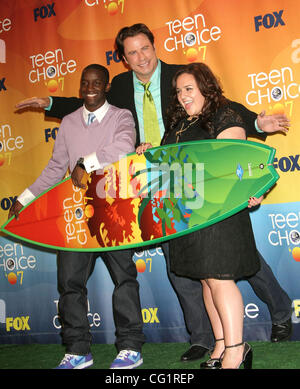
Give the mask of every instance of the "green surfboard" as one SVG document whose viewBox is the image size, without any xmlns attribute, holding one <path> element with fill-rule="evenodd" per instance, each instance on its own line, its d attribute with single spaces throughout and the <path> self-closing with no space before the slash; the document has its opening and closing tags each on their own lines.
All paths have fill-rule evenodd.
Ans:
<svg viewBox="0 0 300 389">
<path fill-rule="evenodd" d="M 249 197 L 259 197 L 275 184 L 279 177 L 273 165 L 275 149 L 257 142 L 236 140 L 203 140 L 151 148 L 142 155 L 130 154 L 119 161 L 106 167 L 103 174 L 92 173 L 87 180 L 87 187 L 83 190 L 73 186 L 69 177 L 42 194 L 21 210 L 19 220 L 12 218 L 0 228 L 5 233 L 31 243 L 50 248 L 75 251 L 106 251 L 127 248 L 135 248 L 161 242 L 184 235 L 218 222 L 234 214 L 247 207 Z"/>
</svg>

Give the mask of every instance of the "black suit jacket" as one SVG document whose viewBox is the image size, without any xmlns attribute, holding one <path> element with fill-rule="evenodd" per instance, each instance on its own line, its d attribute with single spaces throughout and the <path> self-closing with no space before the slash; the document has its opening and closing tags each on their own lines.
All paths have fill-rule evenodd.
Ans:
<svg viewBox="0 0 300 389">
<path fill-rule="evenodd" d="M 133 116 L 135 123 L 137 135 L 136 138 L 136 144 L 140 145 L 140 137 L 138 120 L 135 105 L 134 98 L 133 75 L 133 71 L 126 71 L 114 77 L 111 83 L 111 88 L 107 95 L 107 99 L 109 103 L 118 107 L 130 110 Z M 170 100 L 172 85 L 172 79 L 175 74 L 183 65 L 167 64 L 161 61 L 161 80 L 160 84 L 161 88 L 161 106 L 164 125 L 166 126 L 166 113 Z M 68 98 L 62 97 L 53 97 L 53 104 L 50 111 L 45 111 L 46 116 L 61 119 L 68 114 L 74 111 L 83 105 L 83 100 L 75 97 Z M 243 117 L 246 127 L 247 136 L 258 136 L 264 139 L 266 135 L 264 134 L 257 133 L 254 123 L 257 117 L 257 114 L 249 110 L 241 104 L 231 101 L 230 104 L 234 110 L 238 112 Z"/>
<path fill-rule="evenodd" d="M 122 73 L 113 78 L 111 85 L 111 88 L 107 96 L 108 102 L 120 108 L 124 108 L 129 109 L 132 113 L 135 122 L 137 134 L 137 144 L 141 143 L 140 142 L 140 137 L 138 120 L 135 105 L 134 98 L 133 71 Z M 167 64 L 161 61 L 161 78 L 160 82 L 161 96 L 161 110 L 165 127 L 166 127 L 166 113 L 170 98 L 171 94 L 172 78 L 180 68 L 183 65 L 175 65 Z"/>
</svg>

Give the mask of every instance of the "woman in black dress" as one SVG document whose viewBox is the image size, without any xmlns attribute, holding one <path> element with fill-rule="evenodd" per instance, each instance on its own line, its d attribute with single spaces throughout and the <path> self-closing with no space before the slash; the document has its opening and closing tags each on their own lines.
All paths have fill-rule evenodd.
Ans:
<svg viewBox="0 0 300 389">
<path fill-rule="evenodd" d="M 252 350 L 248 343 L 243 342 L 243 322 L 244 310 L 242 297 L 235 281 L 241 278 L 255 274 L 259 269 L 259 263 L 248 208 L 237 214 L 209 227 L 169 241 L 171 270 L 179 275 L 201 280 L 203 287 L 203 295 L 205 304 L 211 323 L 216 341 L 214 349 L 208 361 L 201 364 L 201 368 L 237 368 L 243 363 L 245 368 L 252 368 Z M 194 63 L 186 66 L 177 73 L 173 80 L 173 99 L 169 112 L 169 127 L 164 136 L 162 144 L 167 144 L 206 139 L 246 139 L 243 121 L 239 114 L 234 111 L 229 102 L 224 96 L 218 81 L 209 68 L 204 63 Z M 249 198 L 249 207 L 259 204 L 262 198 Z M 150 144 L 143 144 L 136 152 L 144 152 Z"/>
</svg>

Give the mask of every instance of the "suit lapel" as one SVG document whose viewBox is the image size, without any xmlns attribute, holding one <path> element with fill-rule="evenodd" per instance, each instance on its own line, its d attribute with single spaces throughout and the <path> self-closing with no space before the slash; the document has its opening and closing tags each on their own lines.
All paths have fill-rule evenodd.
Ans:
<svg viewBox="0 0 300 389">
<path fill-rule="evenodd" d="M 127 76 L 124 83 L 124 88 L 125 92 L 126 100 L 124 107 L 130 110 L 133 116 L 135 122 L 136 132 L 136 144 L 138 145 L 140 144 L 140 140 L 139 127 L 137 114 L 135 105 L 134 94 L 133 75 L 133 71 L 128 71 L 130 72 L 126 73 Z"/>
<path fill-rule="evenodd" d="M 161 102 L 161 106 L 163 121 L 166 128 L 166 112 L 169 104 L 171 92 L 172 87 L 171 86 L 172 79 L 175 72 L 172 68 L 172 66 L 167 64 L 162 61 L 161 62 L 161 77 L 160 84 Z"/>
<path fill-rule="evenodd" d="M 172 78 L 175 73 L 177 69 L 173 69 L 172 65 L 169 65 L 161 61 L 161 75 L 160 84 L 161 102 L 161 106 L 163 121 L 166 128 L 166 112 L 168 107 L 171 91 L 171 86 Z M 133 72 L 129 71 L 126 75 L 124 86 L 126 98 L 126 103 L 125 108 L 128 108 L 132 113 L 136 126 L 137 140 L 136 144 L 140 144 L 140 137 L 138 121 L 136 109 L 134 99 Z"/>
</svg>

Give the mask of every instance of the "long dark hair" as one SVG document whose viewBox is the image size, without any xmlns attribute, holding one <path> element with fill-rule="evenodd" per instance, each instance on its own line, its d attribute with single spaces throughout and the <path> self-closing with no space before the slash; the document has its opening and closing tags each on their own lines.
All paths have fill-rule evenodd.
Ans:
<svg viewBox="0 0 300 389">
<path fill-rule="evenodd" d="M 189 116 L 179 102 L 177 97 L 176 84 L 179 76 L 186 73 L 194 76 L 199 89 L 205 100 L 201 114 L 202 123 L 204 127 L 210 135 L 213 135 L 213 131 L 212 116 L 220 106 L 224 104 L 227 100 L 223 94 L 222 88 L 216 77 L 208 66 L 203 63 L 192 63 L 182 67 L 174 76 L 172 82 L 172 88 L 171 101 L 167 111 L 168 123 L 167 133 L 175 128 L 180 121 Z"/>
</svg>

